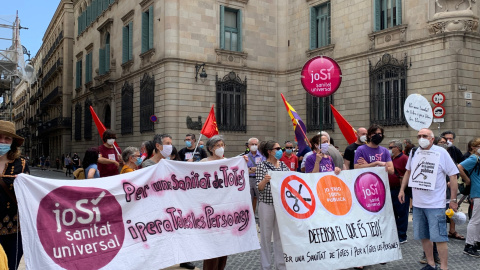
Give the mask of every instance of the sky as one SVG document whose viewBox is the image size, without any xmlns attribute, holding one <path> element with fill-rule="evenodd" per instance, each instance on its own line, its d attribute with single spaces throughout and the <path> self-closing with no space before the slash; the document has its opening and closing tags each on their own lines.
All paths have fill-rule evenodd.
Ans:
<svg viewBox="0 0 480 270">
<path fill-rule="evenodd" d="M 32 57 L 34 57 L 42 44 L 42 39 L 49 24 L 55 12 L 60 0 L 0 0 L 0 24 L 5 24 L 12 25 L 14 21 L 17 10 L 20 21 L 20 25 L 30 29 L 24 29 L 20 30 L 20 34 L 21 44 L 27 48 L 30 52 Z M 8 29 L 0 28 L 0 38 L 11 38 L 12 30 Z M 0 49 L 5 49 L 11 45 L 11 41 L 0 40 Z M 25 55 L 25 61 L 29 57 Z"/>
</svg>

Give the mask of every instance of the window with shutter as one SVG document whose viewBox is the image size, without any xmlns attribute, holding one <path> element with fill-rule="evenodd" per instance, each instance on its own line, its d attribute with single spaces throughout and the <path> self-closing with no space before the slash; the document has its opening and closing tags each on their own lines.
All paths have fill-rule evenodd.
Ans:
<svg viewBox="0 0 480 270">
<path fill-rule="evenodd" d="M 330 2 L 329 2 L 310 8 L 310 49 L 314 49 L 329 45 L 331 42 L 331 33 L 330 14 L 331 16 Z"/>
<path fill-rule="evenodd" d="M 142 32 L 141 42 L 142 46 L 141 47 L 141 52 L 143 53 L 153 48 L 153 6 L 150 6 L 146 11 L 142 13 L 142 29 L 141 34 Z"/>
<path fill-rule="evenodd" d="M 237 9 L 233 9 L 222 6 L 220 6 L 220 48 L 225 50 L 234 51 L 242 51 L 242 11 Z"/>
<path fill-rule="evenodd" d="M 396 26 L 402 24 L 402 0 L 375 0 L 374 5 L 374 14 L 375 18 L 374 23 L 374 31 L 382 30 Z"/>
</svg>

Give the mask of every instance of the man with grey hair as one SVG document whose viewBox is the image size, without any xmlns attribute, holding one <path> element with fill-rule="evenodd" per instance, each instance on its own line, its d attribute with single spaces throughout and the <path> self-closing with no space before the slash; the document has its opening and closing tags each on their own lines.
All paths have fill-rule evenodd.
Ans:
<svg viewBox="0 0 480 270">
<path fill-rule="evenodd" d="M 391 156 L 394 169 L 394 173 L 388 175 L 392 202 L 397 229 L 398 236 L 400 244 L 406 243 L 407 241 L 408 218 L 409 212 L 409 204 L 404 204 L 400 203 L 398 197 L 403 177 L 406 171 L 406 165 L 409 158 L 402 152 L 403 148 L 401 141 L 397 140 L 393 140 L 389 142 L 389 151 Z M 408 188 L 405 194 L 405 200 L 409 202 L 411 197 L 411 192 Z"/>
<path fill-rule="evenodd" d="M 255 213 L 257 202 L 258 195 L 258 191 L 256 187 L 256 171 L 257 165 L 266 160 L 266 159 L 258 150 L 259 140 L 253 137 L 248 140 L 248 147 L 251 151 L 247 154 L 248 160 L 247 165 L 249 174 L 250 192 L 252 201 L 253 211 Z"/>
<path fill-rule="evenodd" d="M 428 265 L 422 269 L 437 269 L 434 259 L 433 250 L 433 242 L 436 242 L 440 257 L 441 265 L 440 269 L 448 269 L 448 241 L 445 210 L 446 200 L 446 191 L 447 185 L 445 180 L 447 175 L 449 176 L 451 193 L 450 207 L 456 212 L 458 208 L 457 197 L 457 177 L 458 171 L 457 167 L 446 150 L 440 146 L 433 145 L 434 135 L 430 129 L 421 129 L 418 133 L 417 137 L 420 148 L 415 151 L 415 155 L 409 158 L 406 167 L 407 170 L 403 178 L 402 183 L 398 197 L 400 203 L 405 203 L 405 189 L 408 184 L 412 185 L 416 182 L 421 182 L 423 188 L 412 187 L 413 213 L 413 220 L 414 236 L 416 240 L 421 240 L 423 249 L 426 255 Z M 428 164 L 434 168 L 425 171 L 419 169 L 426 161 L 426 157 L 429 157 Z M 436 172 L 436 175 L 431 176 L 431 172 Z M 422 176 L 419 180 L 418 176 Z"/>
</svg>

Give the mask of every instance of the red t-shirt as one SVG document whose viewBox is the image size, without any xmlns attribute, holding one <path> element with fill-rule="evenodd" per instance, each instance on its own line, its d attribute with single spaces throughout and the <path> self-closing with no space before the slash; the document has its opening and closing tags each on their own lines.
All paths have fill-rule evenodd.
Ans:
<svg viewBox="0 0 480 270">
<path fill-rule="evenodd" d="M 390 189 L 399 189 L 401 186 L 401 177 L 403 177 L 406 171 L 406 165 L 408 160 L 408 156 L 402 153 L 400 153 L 400 155 L 394 158 L 392 158 L 393 165 L 395 170 L 394 169 L 394 174 L 390 175 L 388 175 L 389 179 Z"/>
<path fill-rule="evenodd" d="M 102 164 L 98 161 L 98 169 L 101 177 L 105 177 L 109 176 L 118 175 L 119 171 L 118 167 L 113 164 Z M 119 161 L 117 157 L 117 154 L 114 148 L 108 148 L 104 145 L 102 143 L 102 145 L 98 147 L 99 153 L 103 158 Z M 118 146 L 118 150 L 121 155 L 122 151 L 121 150 Z"/>
<path fill-rule="evenodd" d="M 296 170 L 298 166 L 298 157 L 294 154 L 292 153 L 290 157 L 287 157 L 286 153 L 284 151 L 282 158 L 281 157 L 280 161 L 283 161 L 291 171 L 296 171 Z"/>
</svg>

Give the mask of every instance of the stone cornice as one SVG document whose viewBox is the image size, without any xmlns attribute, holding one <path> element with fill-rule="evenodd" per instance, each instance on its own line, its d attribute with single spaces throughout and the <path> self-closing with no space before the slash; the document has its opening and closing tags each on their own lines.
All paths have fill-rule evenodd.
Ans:
<svg viewBox="0 0 480 270">
<path fill-rule="evenodd" d="M 104 31 L 102 30 L 108 28 L 112 23 L 113 25 L 113 18 L 108 18 L 106 21 L 99 26 L 97 28 L 98 31 L 100 32 Z"/>
<path fill-rule="evenodd" d="M 130 21 L 131 17 L 132 18 L 134 14 L 134 9 L 131 10 L 122 17 L 121 19 L 123 23 Z"/>
</svg>

